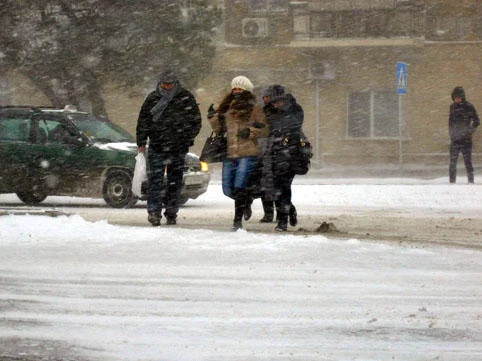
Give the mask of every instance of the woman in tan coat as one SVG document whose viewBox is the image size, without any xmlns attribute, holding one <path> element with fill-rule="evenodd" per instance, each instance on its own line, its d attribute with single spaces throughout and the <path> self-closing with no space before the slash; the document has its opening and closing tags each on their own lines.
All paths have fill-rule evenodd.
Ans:
<svg viewBox="0 0 482 361">
<path fill-rule="evenodd" d="M 246 76 L 236 76 L 231 83 L 232 91 L 224 98 L 213 116 L 209 118 L 213 129 L 215 133 L 227 132 L 227 158 L 223 161 L 222 178 L 223 194 L 235 200 L 235 213 L 233 223 L 233 231 L 242 228 L 242 220 L 247 201 L 247 188 L 249 177 L 257 165 L 260 149 L 258 143 L 258 136 L 267 136 L 269 132 L 261 104 L 256 104 L 256 98 L 253 94 L 253 84 Z"/>
</svg>

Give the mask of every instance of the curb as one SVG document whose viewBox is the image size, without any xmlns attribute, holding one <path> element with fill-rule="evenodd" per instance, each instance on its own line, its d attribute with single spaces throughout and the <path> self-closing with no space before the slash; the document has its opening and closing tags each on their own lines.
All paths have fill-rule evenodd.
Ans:
<svg viewBox="0 0 482 361">
<path fill-rule="evenodd" d="M 27 209 L 5 208 L 0 208 L 0 216 L 17 215 L 21 215 L 44 216 L 56 217 L 61 216 L 69 216 L 73 214 L 56 210 L 34 209 Z"/>
</svg>

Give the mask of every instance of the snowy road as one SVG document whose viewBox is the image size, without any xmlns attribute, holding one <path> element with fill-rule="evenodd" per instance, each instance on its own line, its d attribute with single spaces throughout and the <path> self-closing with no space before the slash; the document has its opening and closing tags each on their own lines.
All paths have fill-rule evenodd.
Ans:
<svg viewBox="0 0 482 361">
<path fill-rule="evenodd" d="M 180 226 L 155 228 L 145 227 L 145 208 L 113 211 L 94 201 L 88 209 L 72 199 L 54 209 L 67 210 L 82 215 L 55 217 L 12 215 L 0 217 L 0 360 L 240 360 L 482 360 L 482 267 L 480 247 L 444 247 L 432 236 L 434 243 L 376 242 L 343 236 L 291 232 L 286 235 L 245 231 L 234 233 L 195 226 L 209 212 L 220 225 L 231 217 L 231 203 L 218 195 L 219 186 L 214 185 L 204 197 L 183 208 Z M 458 225 L 478 223 L 480 232 L 481 195 L 474 191 L 480 187 L 431 185 L 427 188 L 418 186 L 300 186 L 295 187 L 295 200 L 306 228 L 314 224 L 319 211 L 344 229 L 344 220 L 363 216 L 363 209 L 370 209 L 372 225 L 383 224 L 382 216 L 423 220 L 428 230 L 427 217 L 443 224 L 452 218 Z M 12 198 L 2 196 L 2 206 L 20 208 Z M 259 226 L 253 219 L 245 226 L 257 231 Z M 255 217 L 259 217 L 259 203 L 255 203 Z"/>
</svg>

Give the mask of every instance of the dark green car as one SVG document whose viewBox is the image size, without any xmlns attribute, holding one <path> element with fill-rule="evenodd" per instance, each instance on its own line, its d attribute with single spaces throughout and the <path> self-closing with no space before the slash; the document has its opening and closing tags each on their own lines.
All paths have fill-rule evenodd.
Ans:
<svg viewBox="0 0 482 361">
<path fill-rule="evenodd" d="M 107 204 L 112 207 L 121 208 L 133 206 L 139 199 L 131 193 L 132 179 L 137 149 L 134 138 L 125 130 L 107 120 L 76 110 L 27 107 L 9 106 L 0 108 L 0 193 L 16 193 L 20 200 L 28 204 L 38 204 L 50 195 L 63 195 L 85 197 L 103 197 Z M 196 155 L 189 153 L 186 157 L 183 188 L 181 194 L 181 204 L 191 198 L 196 198 L 207 190 L 210 177 L 206 164 L 202 164 Z"/>
</svg>

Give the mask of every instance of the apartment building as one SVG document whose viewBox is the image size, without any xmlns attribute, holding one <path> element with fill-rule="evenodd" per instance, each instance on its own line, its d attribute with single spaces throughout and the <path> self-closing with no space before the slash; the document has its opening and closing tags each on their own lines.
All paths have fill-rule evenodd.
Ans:
<svg viewBox="0 0 482 361">
<path fill-rule="evenodd" d="M 206 88 L 222 90 L 231 77 L 241 74 L 248 76 L 256 86 L 278 83 L 287 86 L 305 110 L 304 128 L 315 146 L 315 166 L 372 165 L 437 165 L 448 164 L 448 112 L 451 101 L 450 94 L 455 86 L 463 85 L 470 100 L 482 111 L 482 2 L 475 0 L 458 1 L 442 0 L 323 0 L 299 1 L 276 0 L 233 0 L 224 2 L 225 10 L 224 35 L 218 46 L 215 69 Z M 474 162 L 482 164 L 482 130 L 475 135 Z M 397 68 L 397 63 L 402 63 L 403 68 Z"/>
</svg>

